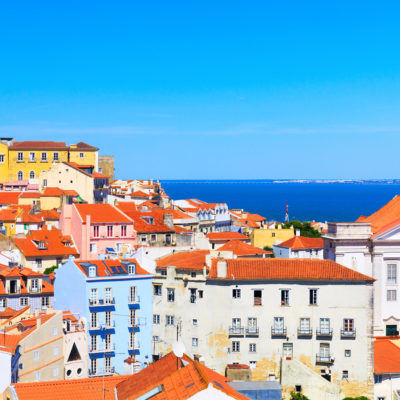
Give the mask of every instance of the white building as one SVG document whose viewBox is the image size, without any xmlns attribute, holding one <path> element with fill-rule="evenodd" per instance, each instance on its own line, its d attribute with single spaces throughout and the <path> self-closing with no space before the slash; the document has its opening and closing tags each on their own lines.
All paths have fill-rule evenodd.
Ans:
<svg viewBox="0 0 400 400">
<path fill-rule="evenodd" d="M 298 232 L 296 232 L 296 236 L 290 239 L 278 244 L 273 245 L 273 250 L 276 257 L 281 258 L 312 258 L 323 259 L 323 239 L 319 238 L 312 238 L 300 236 Z"/>
<path fill-rule="evenodd" d="M 206 364 L 220 373 L 224 373 L 226 365 L 236 363 L 249 365 L 252 370 L 252 380 L 265 380 L 273 376 L 279 377 L 282 363 L 282 384 L 287 392 L 300 385 L 303 393 L 317 399 L 340 399 L 346 396 L 372 395 L 373 386 L 372 315 L 372 279 L 328 260 L 241 259 L 212 259 L 204 252 L 197 251 L 177 254 L 158 260 L 157 274 L 154 280 L 153 313 L 153 347 L 155 357 L 165 354 L 178 336 L 183 341 L 189 354 L 204 360 Z"/>
</svg>

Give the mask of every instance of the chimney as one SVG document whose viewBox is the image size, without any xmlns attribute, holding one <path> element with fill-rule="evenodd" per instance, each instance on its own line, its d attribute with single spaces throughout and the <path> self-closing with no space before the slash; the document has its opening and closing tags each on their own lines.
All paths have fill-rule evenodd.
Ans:
<svg viewBox="0 0 400 400">
<path fill-rule="evenodd" d="M 296 236 L 300 236 L 300 230 L 298 229 L 296 229 L 295 234 Z"/>
<path fill-rule="evenodd" d="M 217 277 L 220 278 L 226 278 L 227 276 L 227 263 L 226 261 L 218 260 L 217 263 Z"/>
<path fill-rule="evenodd" d="M 36 320 L 36 327 L 38 330 L 41 326 L 41 317 L 38 317 Z"/>
<path fill-rule="evenodd" d="M 164 215 L 163 213 L 163 221 L 164 225 L 165 225 L 172 229 L 174 228 L 173 221 L 173 214 L 169 213 L 165 213 Z"/>
</svg>

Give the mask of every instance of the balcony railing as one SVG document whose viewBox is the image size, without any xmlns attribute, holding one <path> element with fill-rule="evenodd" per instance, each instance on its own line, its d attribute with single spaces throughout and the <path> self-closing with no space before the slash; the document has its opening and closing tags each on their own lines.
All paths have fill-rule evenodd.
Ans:
<svg viewBox="0 0 400 400">
<path fill-rule="evenodd" d="M 287 334 L 287 328 L 276 328 L 272 327 L 271 330 L 271 336 L 278 337 L 286 336 Z"/>
<path fill-rule="evenodd" d="M 354 329 L 351 330 L 341 329 L 341 337 L 344 338 L 355 338 L 356 336 L 356 330 Z"/>
<path fill-rule="evenodd" d="M 32 293 L 41 293 L 42 290 L 42 286 L 41 285 L 34 287 L 30 286 L 29 288 L 29 292 Z"/>
<path fill-rule="evenodd" d="M 8 294 L 20 294 L 21 290 L 21 289 L 19 286 L 18 288 L 14 288 L 12 291 L 9 287 L 8 291 Z"/>
<path fill-rule="evenodd" d="M 332 337 L 333 333 L 333 330 L 331 329 L 317 329 L 316 332 L 316 336 L 321 337 Z"/>
<path fill-rule="evenodd" d="M 140 345 L 139 342 L 136 342 L 132 344 L 130 342 L 128 345 L 128 350 L 132 351 L 140 349 Z"/>
<path fill-rule="evenodd" d="M 89 306 L 92 307 L 111 306 L 115 305 L 115 298 L 113 297 L 114 298 L 98 299 L 89 299 Z"/>
<path fill-rule="evenodd" d="M 246 336 L 258 336 L 259 334 L 259 328 L 256 328 L 252 327 L 250 328 L 246 328 Z"/>
<path fill-rule="evenodd" d="M 140 302 L 140 298 L 139 296 L 135 296 L 133 297 L 129 296 L 128 299 L 128 304 L 139 304 Z"/>
<path fill-rule="evenodd" d="M 90 348 L 89 350 L 89 354 L 101 353 L 110 352 L 114 352 L 115 350 L 115 344 L 113 343 L 106 347 L 105 345 L 103 348 L 101 348 L 98 346 L 95 348 Z"/>
<path fill-rule="evenodd" d="M 229 330 L 229 335 L 232 336 L 243 336 L 244 334 L 244 327 L 230 327 Z"/>
<path fill-rule="evenodd" d="M 325 364 L 333 364 L 334 362 L 334 357 L 331 355 L 330 354 L 326 355 L 316 354 L 316 363 Z"/>
<path fill-rule="evenodd" d="M 312 337 L 312 331 L 313 333 L 312 329 L 306 329 L 298 328 L 298 331 L 297 329 L 298 336 L 305 337 Z"/>
</svg>

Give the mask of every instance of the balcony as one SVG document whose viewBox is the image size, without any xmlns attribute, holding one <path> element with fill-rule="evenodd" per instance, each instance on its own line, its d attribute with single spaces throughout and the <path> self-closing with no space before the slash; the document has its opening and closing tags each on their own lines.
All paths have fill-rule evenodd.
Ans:
<svg viewBox="0 0 400 400">
<path fill-rule="evenodd" d="M 325 355 L 317 354 L 316 357 L 316 363 L 319 364 L 328 364 L 330 365 L 334 363 L 334 357 L 331 355 Z"/>
<path fill-rule="evenodd" d="M 276 328 L 272 327 L 271 330 L 271 336 L 274 337 L 286 337 L 287 335 L 287 328 Z"/>
<path fill-rule="evenodd" d="M 89 355 L 92 355 L 104 353 L 110 353 L 115 352 L 115 344 L 111 344 L 108 346 L 103 348 L 99 348 L 98 346 L 95 348 L 90 348 L 89 351 Z"/>
<path fill-rule="evenodd" d="M 306 329 L 298 328 L 297 333 L 299 338 L 300 337 L 312 337 L 313 332 L 312 329 Z"/>
<path fill-rule="evenodd" d="M 140 298 L 139 296 L 135 296 L 133 297 L 129 296 L 128 299 L 128 304 L 129 308 L 139 308 L 140 302 Z"/>
<path fill-rule="evenodd" d="M 356 336 L 356 331 L 354 328 L 353 330 L 341 329 L 341 338 L 353 338 L 353 340 Z"/>
<path fill-rule="evenodd" d="M 30 286 L 29 288 L 29 292 L 32 293 L 41 293 L 42 291 L 42 286 L 41 285 L 34 287 Z"/>
<path fill-rule="evenodd" d="M 94 377 L 99 376 L 110 375 L 115 373 L 115 367 L 111 367 L 105 369 L 104 373 L 102 373 L 98 370 L 93 370 L 89 369 L 88 374 L 89 377 Z"/>
<path fill-rule="evenodd" d="M 89 299 L 89 308 L 104 307 L 102 308 L 114 307 L 115 303 L 115 298 L 113 297 L 114 298 L 100 299 Z"/>
<path fill-rule="evenodd" d="M 244 336 L 244 327 L 230 327 L 229 330 L 229 336 Z"/>
<path fill-rule="evenodd" d="M 259 328 L 256 328 L 252 327 L 250 328 L 246 328 L 246 336 L 253 336 L 251 337 L 259 336 Z"/>
<path fill-rule="evenodd" d="M 333 334 L 333 330 L 331 329 L 317 329 L 316 332 L 316 336 L 318 337 L 331 338 Z"/>
</svg>

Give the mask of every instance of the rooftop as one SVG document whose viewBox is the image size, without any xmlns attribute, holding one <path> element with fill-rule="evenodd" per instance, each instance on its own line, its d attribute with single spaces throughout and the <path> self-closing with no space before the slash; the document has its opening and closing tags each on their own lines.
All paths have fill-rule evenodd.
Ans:
<svg viewBox="0 0 400 400">
<path fill-rule="evenodd" d="M 196 251 L 191 251 L 177 252 L 171 255 L 160 258 L 156 260 L 157 268 L 165 268 L 169 266 L 174 266 L 180 269 L 187 269 L 202 270 L 206 265 L 206 257 L 209 253 L 209 250 L 194 250 Z"/>
<path fill-rule="evenodd" d="M 308 249 L 323 249 L 324 245 L 323 240 L 322 238 L 312 238 L 301 236 L 294 236 L 294 237 L 276 245 L 275 246 L 287 248 L 289 248 L 293 250 Z"/>
<path fill-rule="evenodd" d="M 241 256 L 259 255 L 268 254 L 272 254 L 272 252 L 270 251 L 266 251 L 253 246 L 240 240 L 232 240 L 227 242 L 217 250 L 220 251 L 232 251 L 234 255 Z"/>
<path fill-rule="evenodd" d="M 110 204 L 74 204 L 77 210 L 83 220 L 84 224 L 86 221 L 86 217 L 88 214 L 91 218 L 91 223 L 133 223 L 133 221 L 116 207 Z"/>
<path fill-rule="evenodd" d="M 215 240 L 243 240 L 250 241 L 249 237 L 238 232 L 211 232 L 206 235 L 207 238 L 212 241 Z"/>
<path fill-rule="evenodd" d="M 374 370 L 375 374 L 381 374 L 400 373 L 400 347 L 395 344 L 392 340 L 388 339 L 378 339 L 374 341 Z"/>
</svg>

